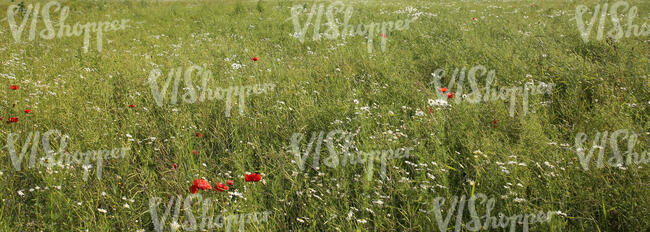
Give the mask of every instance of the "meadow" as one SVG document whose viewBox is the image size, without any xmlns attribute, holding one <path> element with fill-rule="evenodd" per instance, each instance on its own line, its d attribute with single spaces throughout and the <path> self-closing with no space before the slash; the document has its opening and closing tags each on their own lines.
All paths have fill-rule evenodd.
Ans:
<svg viewBox="0 0 650 232">
<path fill-rule="evenodd" d="M 375 1 L 237 1 L 225 0 L 135 1 L 77 0 L 42 1 L 3 0 L 0 8 L 0 231 L 485 231 L 650 231 L 650 34 L 650 1 L 634 0 L 618 3 L 623 34 L 611 36 L 612 18 L 595 10 L 618 4 L 614 1 L 560 0 L 471 1 L 431 0 Z M 501 214 L 511 218 L 498 225 L 487 223 Z M 586 9 L 582 25 L 576 18 L 577 9 Z M 627 32 L 630 17 L 639 30 Z M 33 17 L 38 3 L 40 16 Z"/>
</svg>

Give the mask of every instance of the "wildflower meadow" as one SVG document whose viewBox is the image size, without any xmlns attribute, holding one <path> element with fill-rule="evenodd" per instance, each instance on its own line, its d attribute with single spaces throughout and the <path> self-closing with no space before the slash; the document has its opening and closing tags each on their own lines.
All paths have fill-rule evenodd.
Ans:
<svg viewBox="0 0 650 232">
<path fill-rule="evenodd" d="M 388 0 L 0 0 L 0 231 L 489 231 L 650 231 L 650 1 L 640 0 Z"/>
</svg>

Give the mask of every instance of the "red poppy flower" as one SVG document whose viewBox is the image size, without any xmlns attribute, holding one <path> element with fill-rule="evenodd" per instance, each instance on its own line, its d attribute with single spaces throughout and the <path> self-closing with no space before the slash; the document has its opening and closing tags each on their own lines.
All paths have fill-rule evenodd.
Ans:
<svg viewBox="0 0 650 232">
<path fill-rule="evenodd" d="M 202 190 L 208 190 L 212 189 L 212 188 L 209 182 L 205 180 L 201 179 L 197 179 L 193 181 L 193 186 L 195 186 Z"/>
<path fill-rule="evenodd" d="M 258 57 L 257 57 L 250 58 L 254 61 L 258 61 L 260 59 Z"/>
<path fill-rule="evenodd" d="M 195 135 L 196 137 L 200 137 L 202 138 L 205 136 L 199 132 L 196 132 Z"/>
<path fill-rule="evenodd" d="M 434 109 L 430 107 L 429 113 L 427 114 L 432 114 L 433 110 Z"/>
<path fill-rule="evenodd" d="M 177 164 L 175 163 L 172 165 L 174 169 L 177 169 Z"/>
<path fill-rule="evenodd" d="M 198 191 L 198 187 L 196 186 L 192 186 L 190 187 L 190 191 L 192 194 L 196 194 Z"/>
<path fill-rule="evenodd" d="M 447 94 L 447 97 L 450 99 L 454 97 L 454 92 L 451 92 Z"/>
<path fill-rule="evenodd" d="M 226 184 L 231 185 L 233 185 L 235 183 L 231 180 L 227 180 Z"/>
<path fill-rule="evenodd" d="M 386 38 L 386 35 L 383 33 L 381 34 L 383 38 Z"/>
<path fill-rule="evenodd" d="M 136 106 L 134 104 L 130 104 L 129 106 L 130 108 L 134 108 Z"/>
<path fill-rule="evenodd" d="M 32 111 L 29 109 L 24 110 L 25 113 L 29 113 Z"/>
<path fill-rule="evenodd" d="M 192 153 L 195 155 L 197 155 L 199 152 L 195 150 L 192 150 Z"/>
<path fill-rule="evenodd" d="M 222 192 L 229 189 L 230 188 L 226 185 L 222 183 L 218 183 L 216 184 L 214 189 L 217 191 Z"/>
<path fill-rule="evenodd" d="M 12 123 L 18 122 L 18 118 L 14 117 L 10 117 L 7 122 L 7 124 Z"/>
<path fill-rule="evenodd" d="M 2 119 L 2 117 L 0 117 L 0 122 Z"/>
<path fill-rule="evenodd" d="M 13 90 L 18 90 L 19 88 L 20 87 L 16 85 L 12 85 L 9 87 Z"/>
<path fill-rule="evenodd" d="M 440 91 L 444 93 L 445 91 L 446 93 L 448 89 L 444 87 L 443 88 L 439 88 Z"/>
<path fill-rule="evenodd" d="M 257 182 L 261 180 L 261 175 L 258 173 L 253 173 L 251 174 L 246 174 L 245 177 L 245 181 L 248 182 Z"/>
</svg>

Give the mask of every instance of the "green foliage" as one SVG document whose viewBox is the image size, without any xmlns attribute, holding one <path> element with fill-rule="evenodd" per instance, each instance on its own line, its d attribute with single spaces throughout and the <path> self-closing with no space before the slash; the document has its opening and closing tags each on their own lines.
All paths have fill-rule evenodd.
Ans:
<svg viewBox="0 0 650 232">
<path fill-rule="evenodd" d="M 258 0 L 257 3 L 256 8 L 258 12 L 262 13 L 264 12 L 264 8 L 262 4 L 263 3 L 262 0 Z"/>
</svg>

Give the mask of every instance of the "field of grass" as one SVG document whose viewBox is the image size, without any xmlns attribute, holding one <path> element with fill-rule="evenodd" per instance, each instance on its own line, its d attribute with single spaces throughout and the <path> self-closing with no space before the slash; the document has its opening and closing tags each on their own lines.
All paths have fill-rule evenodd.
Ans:
<svg viewBox="0 0 650 232">
<path fill-rule="evenodd" d="M 62 7 L 68 7 L 67 25 L 126 20 L 125 27 L 103 32 L 100 52 L 96 33 L 91 33 L 86 52 L 83 36 L 65 36 L 43 39 L 41 31 L 46 28 L 41 15 L 35 22 L 26 14 L 30 5 L 43 7 L 48 1 L 3 0 L 0 4 L 0 220 L 0 231 L 155 231 L 159 221 L 165 231 L 174 230 L 174 211 L 181 231 L 436 231 L 471 231 L 473 217 L 467 207 L 451 212 L 447 226 L 441 226 L 439 214 L 446 218 L 456 196 L 461 202 L 480 193 L 494 200 L 493 216 L 552 212 L 550 220 L 512 227 L 483 227 L 481 231 L 650 231 L 650 162 L 598 167 L 594 157 L 586 170 L 581 163 L 581 147 L 592 152 L 596 136 L 625 129 L 631 134 L 603 143 L 605 160 L 617 152 L 647 154 L 650 142 L 650 35 L 597 39 L 596 24 L 587 43 L 582 38 L 575 17 L 576 7 L 584 4 L 589 10 L 582 18 L 588 22 L 599 1 L 453 1 L 449 0 L 345 1 L 339 3 L 353 10 L 348 22 L 352 25 L 413 20 L 405 29 L 382 32 L 375 29 L 370 51 L 366 35 L 314 40 L 312 23 L 301 43 L 292 18 L 292 7 L 302 6 L 308 10 L 296 16 L 302 28 L 314 3 L 324 5 L 321 34 L 327 29 L 326 12 L 333 1 L 148 1 L 60 0 L 49 12 L 57 33 Z M 522 87 L 528 82 L 548 84 L 547 92 L 521 97 L 469 102 L 470 82 L 465 78 L 464 91 L 449 83 L 455 71 L 480 66 L 495 73 L 491 89 Z M 326 165 L 330 152 L 392 150 L 410 147 L 410 155 L 346 165 Z M 244 97 L 229 96 L 229 90 L 202 97 L 204 74 L 210 89 L 230 90 L 240 86 L 264 86 L 269 87 Z M 650 24 L 650 1 L 628 0 L 637 10 L 636 25 Z M 226 222 L 201 228 L 203 218 L 258 213 L 258 217 Z M 205 179 L 215 189 L 217 183 L 233 182 L 226 191 L 202 190 L 192 195 L 190 188 L 196 179 Z M 9 16 L 19 25 L 28 16 L 22 34 L 12 33 Z M 303 166 L 295 153 L 309 149 L 313 149 Z M 48 165 L 47 147 L 56 152 L 57 165 Z M 102 150 L 113 150 L 113 158 L 95 161 Z M 175 73 L 165 95 L 156 101 L 171 73 Z M 260 173 L 261 181 L 245 181 L 245 174 Z M 476 75 L 479 88 L 484 91 L 487 75 Z M 486 202 L 475 204 L 480 217 L 486 215 Z M 440 86 L 434 85 L 437 70 L 445 70 Z M 334 15 L 338 26 L 344 22 L 344 13 Z M 582 132 L 588 137 L 580 147 L 576 141 Z M 313 161 L 315 150 L 320 151 L 320 163 Z M 52 129 L 69 138 L 61 142 Z M 36 26 L 34 39 L 29 39 L 33 21 Z M 348 132 L 327 139 L 329 132 Z M 436 206 L 439 199 L 447 199 L 440 210 Z M 637 141 L 628 149 L 633 132 Z M 169 205 L 169 217 L 160 221 Z M 176 90 L 176 104 L 170 103 Z"/>
</svg>

